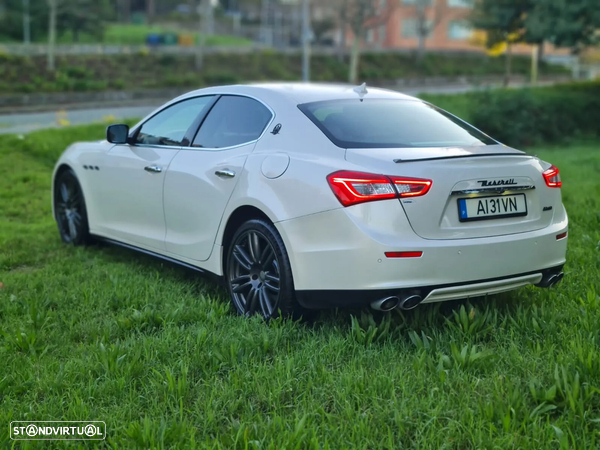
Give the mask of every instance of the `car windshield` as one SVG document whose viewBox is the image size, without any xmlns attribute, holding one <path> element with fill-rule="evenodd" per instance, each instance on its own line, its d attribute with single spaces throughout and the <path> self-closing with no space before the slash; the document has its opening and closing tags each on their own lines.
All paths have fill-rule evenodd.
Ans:
<svg viewBox="0 0 600 450">
<path fill-rule="evenodd" d="M 298 105 L 299 107 L 321 130 L 335 145 L 344 148 L 444 147 L 451 146 L 480 146 L 498 144 L 493 139 L 452 115 L 432 105 L 415 100 L 375 99 L 352 99 L 315 102 Z"/>
</svg>

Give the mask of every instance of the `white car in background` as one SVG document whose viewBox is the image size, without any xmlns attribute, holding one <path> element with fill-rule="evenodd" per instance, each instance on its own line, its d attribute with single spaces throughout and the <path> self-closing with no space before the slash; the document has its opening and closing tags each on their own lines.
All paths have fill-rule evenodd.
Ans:
<svg viewBox="0 0 600 450">
<path fill-rule="evenodd" d="M 498 293 L 532 284 L 547 288 L 561 280 L 566 256 L 568 219 L 562 203 L 558 168 L 535 157 L 502 145 L 456 117 L 421 100 L 385 90 L 360 87 L 306 84 L 266 84 L 217 87 L 198 90 L 174 99 L 130 129 L 125 125 L 110 125 L 106 141 L 72 144 L 59 159 L 53 175 L 53 211 L 63 241 L 78 245 L 97 238 L 221 276 L 239 314 L 296 315 L 308 309 L 367 306 L 386 311 L 398 307 L 409 310 L 419 304 Z"/>
</svg>

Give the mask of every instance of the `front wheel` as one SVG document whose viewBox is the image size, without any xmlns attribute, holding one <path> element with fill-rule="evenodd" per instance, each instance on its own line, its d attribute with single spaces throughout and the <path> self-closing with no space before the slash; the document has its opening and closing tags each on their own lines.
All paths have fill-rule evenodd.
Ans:
<svg viewBox="0 0 600 450">
<path fill-rule="evenodd" d="M 89 240 L 89 231 L 86 207 L 82 189 L 74 172 L 70 169 L 66 169 L 59 173 L 56 179 L 53 198 L 55 215 L 61 239 L 66 243 L 76 245 L 81 245 L 86 244 Z"/>
<path fill-rule="evenodd" d="M 225 275 L 228 289 L 234 306 L 239 314 L 249 316 L 259 313 L 266 319 L 274 318 L 280 314 L 284 316 L 297 318 L 303 315 L 304 311 L 296 302 L 291 267 L 285 247 L 279 234 L 272 224 L 260 219 L 254 219 L 246 222 L 239 228 L 233 237 L 227 251 Z"/>
</svg>

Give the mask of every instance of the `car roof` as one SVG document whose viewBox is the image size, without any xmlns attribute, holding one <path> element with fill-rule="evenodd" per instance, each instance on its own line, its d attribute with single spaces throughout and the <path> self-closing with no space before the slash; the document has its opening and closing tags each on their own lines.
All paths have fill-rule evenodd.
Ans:
<svg viewBox="0 0 600 450">
<path fill-rule="evenodd" d="M 361 97 L 359 93 L 361 87 L 348 84 L 316 83 L 254 83 L 256 84 L 221 86 L 202 89 L 188 93 L 183 97 L 188 97 L 213 93 L 224 93 L 250 95 L 267 100 L 267 97 L 280 97 L 297 104 L 321 101 L 347 99 L 355 99 Z M 361 96 L 365 98 L 380 98 L 422 101 L 416 98 L 390 90 L 366 86 L 367 93 Z"/>
</svg>

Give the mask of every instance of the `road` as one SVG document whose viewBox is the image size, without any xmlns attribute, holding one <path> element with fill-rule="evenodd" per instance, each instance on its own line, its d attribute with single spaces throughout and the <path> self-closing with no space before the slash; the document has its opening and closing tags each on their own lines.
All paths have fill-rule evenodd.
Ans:
<svg viewBox="0 0 600 450">
<path fill-rule="evenodd" d="M 135 106 L 127 105 L 115 107 L 107 107 L 80 109 L 58 109 L 58 111 L 34 113 L 0 114 L 0 134 L 12 133 L 23 134 L 36 130 L 94 123 L 113 123 L 130 118 L 142 118 L 158 107 L 163 102 L 158 102 L 144 106 Z M 416 95 L 420 93 L 433 93 L 456 94 L 481 89 L 481 86 L 463 85 L 454 85 L 452 86 L 432 86 L 414 87 L 399 89 L 400 91 L 409 95 Z M 486 86 L 488 88 L 498 86 Z"/>
<path fill-rule="evenodd" d="M 24 113 L 0 115 L 0 134 L 13 133 L 18 134 L 22 134 L 37 130 L 51 128 L 58 128 L 68 126 L 88 124 L 97 122 L 110 123 L 114 123 L 129 118 L 140 118 L 145 116 L 151 112 L 158 106 L 158 105 L 140 106 L 106 107 L 90 109 L 60 109 L 54 112 Z"/>
</svg>

